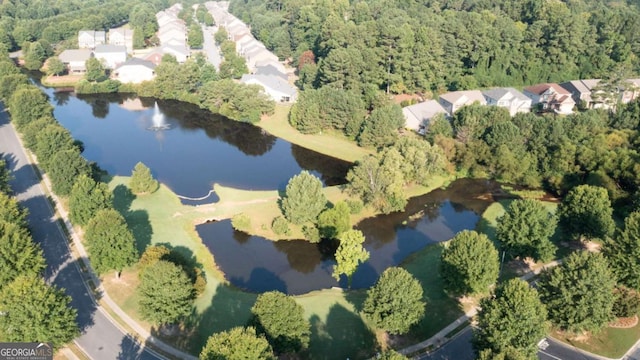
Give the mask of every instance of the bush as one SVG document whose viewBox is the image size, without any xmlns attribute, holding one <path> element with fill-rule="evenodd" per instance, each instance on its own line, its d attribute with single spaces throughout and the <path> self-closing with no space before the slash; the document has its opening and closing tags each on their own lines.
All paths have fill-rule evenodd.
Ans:
<svg viewBox="0 0 640 360">
<path fill-rule="evenodd" d="M 197 297 L 201 295 L 204 291 L 206 287 L 207 282 L 206 279 L 205 274 L 200 268 L 196 267 L 194 269 L 195 278 L 194 283 L 194 289 L 196 296 Z"/>
<path fill-rule="evenodd" d="M 284 235 L 282 234 L 289 235 L 290 231 L 289 226 L 287 221 L 284 217 L 280 216 L 277 217 L 273 219 L 271 226 L 273 231 L 276 235 Z"/>
<path fill-rule="evenodd" d="M 640 309 L 640 295 L 634 290 L 623 286 L 619 286 L 613 291 L 616 295 L 616 299 L 613 308 L 614 315 L 617 317 L 631 317 L 636 315 Z"/>
<path fill-rule="evenodd" d="M 141 256 L 139 260 L 139 265 L 141 269 L 142 269 L 150 265 L 154 264 L 158 261 L 166 258 L 170 253 L 170 249 L 165 246 L 161 245 L 155 245 L 153 246 L 148 246 Z"/>
<path fill-rule="evenodd" d="M 250 230 L 251 226 L 251 221 L 249 217 L 245 214 L 244 213 L 241 213 L 234 215 L 232 219 L 231 220 L 231 224 L 234 229 L 240 231 L 247 232 Z"/>
<path fill-rule="evenodd" d="M 363 210 L 364 206 L 363 202 L 359 199 L 355 199 L 353 200 L 346 200 L 347 205 L 348 205 L 350 210 L 350 214 L 355 215 L 359 214 L 362 210 Z"/>
<path fill-rule="evenodd" d="M 304 225 L 302 229 L 305 239 L 312 243 L 319 243 L 321 239 L 320 233 L 318 228 L 312 225 Z"/>
</svg>

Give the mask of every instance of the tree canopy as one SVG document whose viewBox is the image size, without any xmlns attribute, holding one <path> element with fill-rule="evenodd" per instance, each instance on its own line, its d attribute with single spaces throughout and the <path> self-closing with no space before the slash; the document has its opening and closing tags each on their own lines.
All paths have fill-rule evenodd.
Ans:
<svg viewBox="0 0 640 360">
<path fill-rule="evenodd" d="M 87 224 L 90 219 L 94 217 L 99 210 L 110 208 L 112 206 L 113 194 L 105 183 L 95 181 L 86 175 L 82 175 L 76 181 L 71 191 L 69 198 L 69 218 L 74 224 L 83 225 Z"/>
<path fill-rule="evenodd" d="M 624 229 L 617 234 L 613 239 L 609 239 L 605 244 L 603 250 L 616 275 L 619 282 L 633 289 L 640 290 L 640 210 L 630 214 L 624 221 Z"/>
<path fill-rule="evenodd" d="M 271 360 L 275 359 L 272 349 L 268 342 L 263 335 L 258 335 L 254 327 L 236 327 L 229 330 L 214 334 L 209 338 L 205 346 L 200 353 L 200 359 L 205 360 L 245 360 L 249 359 L 264 360 Z"/>
<path fill-rule="evenodd" d="M 2 332 L 3 340 L 13 342 L 52 342 L 55 348 L 59 348 L 79 335 L 78 326 L 76 320 L 76 310 L 70 307 L 71 298 L 61 290 L 46 284 L 43 279 L 32 276 L 20 276 L 12 282 L 0 289 L 0 311 L 3 315 L 0 319 L 0 332 Z"/>
<path fill-rule="evenodd" d="M 498 221 L 496 231 L 496 235 L 501 247 L 513 256 L 530 257 L 537 261 L 549 262 L 552 259 L 556 250 L 556 246 L 549 240 L 555 231 L 557 223 L 557 219 L 554 215 L 550 213 L 540 201 L 529 199 L 522 200 L 514 200 L 509 206 L 505 214 Z"/>
<path fill-rule="evenodd" d="M 159 185 L 157 180 L 154 179 L 149 168 L 145 166 L 142 162 L 138 162 L 133 169 L 131 179 L 129 184 L 131 191 L 135 194 L 147 194 L 155 192 L 158 188 Z"/>
<path fill-rule="evenodd" d="M 92 265 L 97 272 L 102 274 L 113 269 L 118 274 L 126 267 L 131 265 L 137 261 L 138 255 L 135 245 L 135 240 L 124 219 L 115 209 L 104 209 L 97 212 L 93 218 L 88 222 L 85 228 L 85 239 L 87 243 Z"/>
<path fill-rule="evenodd" d="M 254 324 L 258 333 L 264 334 L 276 353 L 288 353 L 297 352 L 307 348 L 309 344 L 311 332 L 309 322 L 305 317 L 303 308 L 295 302 L 293 298 L 276 291 L 271 291 L 259 295 L 254 305 L 251 310 L 253 317 L 252 323 Z"/>
<path fill-rule="evenodd" d="M 601 254 L 582 251 L 573 253 L 566 258 L 562 264 L 542 273 L 539 282 L 540 297 L 548 310 L 549 318 L 553 324 L 564 330 L 575 332 L 588 331 L 597 331 L 607 324 L 612 318 L 612 310 L 615 300 L 614 292 L 615 278 L 605 258 Z"/>
<path fill-rule="evenodd" d="M 306 171 L 302 171 L 301 173 L 291 178 L 286 187 L 284 197 L 281 198 L 281 207 L 283 215 L 291 222 L 297 224 L 302 224 L 306 222 L 314 222 L 320 213 L 326 206 L 327 200 L 323 192 L 322 183 L 318 178 Z"/>
<path fill-rule="evenodd" d="M 33 242 L 32 238 L 27 229 L 18 222 L 7 222 L 0 219 L 0 289 L 20 275 L 28 275 L 35 276 L 40 275 L 41 271 L 45 269 L 45 262 L 42 250 L 39 245 Z"/>
<path fill-rule="evenodd" d="M 559 220 L 560 224 L 566 233 L 570 236 L 578 239 L 584 236 L 590 238 L 603 238 L 613 233 L 615 226 L 612 216 L 613 211 L 606 188 L 588 185 L 580 185 L 570 190 L 564 199 L 559 209 Z"/>
<path fill-rule="evenodd" d="M 191 281 L 182 268 L 169 261 L 164 260 L 160 260 L 145 267 L 141 273 L 140 285 L 138 289 L 140 296 L 139 302 L 141 315 L 147 320 L 156 325 L 163 325 L 176 323 L 191 312 L 194 295 L 194 290 Z"/>
<path fill-rule="evenodd" d="M 507 352 L 510 348 L 527 355 L 526 358 L 534 358 L 538 350 L 537 343 L 546 335 L 547 327 L 547 310 L 540 300 L 537 291 L 529 286 L 525 281 L 518 279 L 512 279 L 498 286 L 494 292 L 494 296 L 482 299 L 478 316 L 478 326 L 474 332 L 474 346 L 479 353 L 488 348 L 495 353 Z"/>
<path fill-rule="evenodd" d="M 363 313 L 373 322 L 375 326 L 392 334 L 403 334 L 409 331 L 410 327 L 419 321 L 424 316 L 426 303 L 423 297 L 423 290 L 419 281 L 403 268 L 395 267 L 391 267 L 384 271 L 374 286 L 368 290 L 366 299 L 363 306 Z"/>
<path fill-rule="evenodd" d="M 337 264 L 334 266 L 333 277 L 337 280 L 339 280 L 342 274 L 346 275 L 350 284 L 352 275 L 354 274 L 360 264 L 368 260 L 370 254 L 363 246 L 365 239 L 363 233 L 359 230 L 348 230 L 339 236 L 340 243 L 336 251 L 335 256 Z"/>
<path fill-rule="evenodd" d="M 466 294 L 486 292 L 490 286 L 498 279 L 499 265 L 498 253 L 493 244 L 486 235 L 471 231 L 466 230 L 457 234 L 450 242 L 446 244 L 441 256 L 442 260 L 440 270 L 446 289 L 451 292 L 457 294 Z"/>
</svg>

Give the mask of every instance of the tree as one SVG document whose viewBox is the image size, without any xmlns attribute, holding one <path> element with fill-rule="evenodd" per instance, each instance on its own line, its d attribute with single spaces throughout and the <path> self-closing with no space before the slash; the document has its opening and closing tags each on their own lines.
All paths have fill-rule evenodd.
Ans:
<svg viewBox="0 0 640 360">
<path fill-rule="evenodd" d="M 107 79 L 106 73 L 104 65 L 100 61 L 100 60 L 94 57 L 90 57 L 86 62 L 86 72 L 85 76 L 87 81 L 94 82 L 101 82 Z"/>
<path fill-rule="evenodd" d="M 446 244 L 441 256 L 442 260 L 440 268 L 441 273 L 446 289 L 452 293 L 459 294 L 481 293 L 487 291 L 489 286 L 493 284 L 497 280 L 499 271 L 499 264 L 498 253 L 494 246 L 487 236 L 473 231 L 466 230 L 457 234 L 450 242 Z"/>
<path fill-rule="evenodd" d="M 94 217 L 99 210 L 107 209 L 112 206 L 113 196 L 107 185 L 101 182 L 97 182 L 84 174 L 78 178 L 71 191 L 69 198 L 69 218 L 74 224 L 83 225 L 87 224 L 90 219 Z"/>
<path fill-rule="evenodd" d="M 359 230 L 349 230 L 339 235 L 340 243 L 336 251 L 335 256 L 337 264 L 335 266 L 333 272 L 333 276 L 338 282 L 342 274 L 347 275 L 349 287 L 351 283 L 351 278 L 360 264 L 368 260 L 370 255 L 368 251 L 363 246 L 365 239 L 363 233 Z"/>
<path fill-rule="evenodd" d="M 388 349 L 379 354 L 379 356 L 376 356 L 376 359 L 381 360 L 405 360 L 409 359 L 405 356 L 393 350 L 389 349 Z"/>
<path fill-rule="evenodd" d="M 0 290 L 0 315 L 0 331 L 3 335 L 3 340 L 13 342 L 51 342 L 55 348 L 59 348 L 79 335 L 76 319 L 77 314 L 76 310 L 70 307 L 71 298 L 55 287 L 47 285 L 43 279 L 32 276 L 20 276 Z"/>
<path fill-rule="evenodd" d="M 547 310 L 540 300 L 537 291 L 529 286 L 528 282 L 518 279 L 512 279 L 496 288 L 494 296 L 482 299 L 478 316 L 478 326 L 474 333 L 474 346 L 478 352 L 488 348 L 497 354 L 512 349 L 527 355 L 527 358 L 534 358 L 537 352 L 537 343 L 545 336 L 547 328 L 546 324 Z"/>
<path fill-rule="evenodd" d="M 8 103 L 12 120 L 19 129 L 32 121 L 40 118 L 46 115 L 52 115 L 52 107 L 49 103 L 45 95 L 41 90 L 34 86 L 28 86 L 17 89 L 11 96 Z"/>
<path fill-rule="evenodd" d="M 149 245 L 145 250 L 141 256 L 139 260 L 139 265 L 142 271 L 146 266 L 152 265 L 161 260 L 166 260 L 168 256 L 171 252 L 170 249 L 163 245 Z"/>
<path fill-rule="evenodd" d="M 243 360 L 247 359 L 266 360 L 271 360 L 275 359 L 272 349 L 268 342 L 263 335 L 257 335 L 254 327 L 235 327 L 229 330 L 214 334 L 210 336 L 205 346 L 200 353 L 200 359 L 205 360 Z"/>
<path fill-rule="evenodd" d="M 308 347 L 310 339 L 310 324 L 305 318 L 303 309 L 293 298 L 276 291 L 273 291 L 260 294 L 251 310 L 253 317 L 252 323 L 254 324 L 258 333 L 264 334 L 272 346 L 276 353 L 286 353 L 297 352 Z"/>
<path fill-rule="evenodd" d="M 11 178 L 11 175 L 9 171 L 6 166 L 6 162 L 2 159 L 0 159 L 0 193 L 2 193 L 7 194 L 11 192 L 11 188 L 10 187 L 9 182 Z"/>
<path fill-rule="evenodd" d="M 561 328 L 572 332 L 591 331 L 597 331 L 607 324 L 612 318 L 612 310 L 615 300 L 614 294 L 615 278 L 605 258 L 601 254 L 583 251 L 573 253 L 560 265 L 542 273 L 538 283 L 540 295 L 549 312 L 549 318 L 553 324 Z"/>
<path fill-rule="evenodd" d="M 337 237 L 351 228 L 350 217 L 350 207 L 345 201 L 339 201 L 331 208 L 323 210 L 318 217 L 317 225 L 323 238 L 332 239 Z"/>
<path fill-rule="evenodd" d="M 0 219 L 0 289 L 12 281 L 20 275 L 30 275 L 37 276 L 45 267 L 45 262 L 42 251 L 39 245 L 33 242 L 32 238 L 27 229 L 19 224 L 7 222 Z"/>
<path fill-rule="evenodd" d="M 188 43 L 191 49 L 198 49 L 202 48 L 204 40 L 204 37 L 202 29 L 198 24 L 194 23 L 189 27 L 188 38 Z"/>
<path fill-rule="evenodd" d="M 383 147 L 394 143 L 398 137 L 398 130 L 404 126 L 405 120 L 401 107 L 395 104 L 374 109 L 368 119 L 365 120 L 363 129 L 359 137 L 358 142 L 361 146 Z"/>
<path fill-rule="evenodd" d="M 557 218 L 547 210 L 540 201 L 529 199 L 517 200 L 512 202 L 504 215 L 498 221 L 496 232 L 496 236 L 502 248 L 513 256 L 530 257 L 537 261 L 549 262 L 552 259 L 557 248 L 550 240 L 555 231 L 557 223 Z"/>
<path fill-rule="evenodd" d="M 132 172 L 132 175 L 129 186 L 134 194 L 149 194 L 155 192 L 158 188 L 158 182 L 153 177 L 149 168 L 145 166 L 142 162 L 138 162 L 135 166 Z"/>
<path fill-rule="evenodd" d="M 10 196 L 6 193 L 0 191 L 0 221 L 15 224 L 22 227 L 27 228 L 27 222 L 26 218 L 28 214 L 28 210 L 21 207 L 16 199 Z"/>
<path fill-rule="evenodd" d="M 640 210 L 632 213 L 625 219 L 624 228 L 614 239 L 608 239 L 605 243 L 603 250 L 605 255 L 609 261 L 617 277 L 619 282 L 633 289 L 640 290 Z"/>
<path fill-rule="evenodd" d="M 310 221 L 316 222 L 315 220 L 326 205 L 327 201 L 322 189 L 322 181 L 307 171 L 303 171 L 290 179 L 286 187 L 284 197 L 281 198 L 281 209 L 284 216 L 291 222 L 297 224 L 301 224 Z"/>
<path fill-rule="evenodd" d="M 73 149 L 74 147 L 73 139 L 69 131 L 57 123 L 55 123 L 46 127 L 40 131 L 36 137 L 36 147 L 35 151 L 38 158 L 38 161 L 46 171 L 51 171 L 51 165 L 54 164 L 53 159 L 56 154 L 60 152 Z"/>
<path fill-rule="evenodd" d="M 138 253 L 135 246 L 135 240 L 133 235 L 127 226 L 124 218 L 115 209 L 105 209 L 97 212 L 95 216 L 88 222 L 85 231 L 85 235 L 92 264 L 96 271 L 101 274 L 115 269 L 117 278 L 124 268 L 133 264 L 138 258 Z"/>
<path fill-rule="evenodd" d="M 57 76 L 63 74 L 65 70 L 65 67 L 61 60 L 56 56 L 52 57 L 47 60 L 47 74 L 49 75 L 53 75 Z"/>
<path fill-rule="evenodd" d="M 29 70 L 38 70 L 42 67 L 43 61 L 47 58 L 46 51 L 39 41 L 31 44 L 26 51 L 24 58 L 25 63 L 24 64 L 25 68 Z"/>
<path fill-rule="evenodd" d="M 407 201 L 406 197 L 403 191 L 404 179 L 397 158 L 400 155 L 396 153 L 397 157 L 389 156 L 380 159 L 372 155 L 367 156 L 356 164 L 347 174 L 348 189 L 352 194 L 357 195 L 367 204 L 370 204 L 385 213 L 403 210 L 406 205 Z"/>
<path fill-rule="evenodd" d="M 363 305 L 363 313 L 373 322 L 375 326 L 384 330 L 392 334 L 403 334 L 409 331 L 410 327 L 421 319 L 424 315 L 426 303 L 423 297 L 423 290 L 419 281 L 403 268 L 395 267 L 391 267 L 384 271 L 374 286 L 367 291 L 367 297 Z"/>
<path fill-rule="evenodd" d="M 164 260 L 160 260 L 146 267 L 141 272 L 141 282 L 138 289 L 140 296 L 139 302 L 141 315 L 147 320 L 154 324 L 159 325 L 171 324 L 175 323 L 187 315 L 191 312 L 194 293 L 193 285 L 187 275 L 182 268 L 169 261 Z"/>
<path fill-rule="evenodd" d="M 60 196 L 65 196 L 69 195 L 73 186 L 75 181 L 82 175 L 90 175 L 90 168 L 88 163 L 82 156 L 77 148 L 72 148 L 72 149 L 60 151 L 54 155 L 50 163 L 49 175 L 54 193 Z"/>
<path fill-rule="evenodd" d="M 606 188 L 588 185 L 581 185 L 571 189 L 567 195 L 563 200 L 559 210 L 559 222 L 564 231 L 570 236 L 576 239 L 582 239 L 583 237 L 594 238 L 603 238 L 611 234 L 614 230 L 615 226 L 612 216 L 613 212 Z"/>
<path fill-rule="evenodd" d="M 214 39 L 217 45 L 221 45 L 223 43 L 228 40 L 228 33 L 224 27 L 222 26 L 220 26 L 218 30 L 214 35 Z"/>
</svg>

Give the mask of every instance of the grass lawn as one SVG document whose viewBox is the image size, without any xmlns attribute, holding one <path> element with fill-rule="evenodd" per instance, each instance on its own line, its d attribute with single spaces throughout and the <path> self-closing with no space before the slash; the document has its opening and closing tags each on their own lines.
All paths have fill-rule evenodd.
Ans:
<svg viewBox="0 0 640 360">
<path fill-rule="evenodd" d="M 150 244 L 166 244 L 180 252 L 204 270 L 207 280 L 205 292 L 195 301 L 194 311 L 187 321 L 188 327 L 182 336 L 165 340 L 197 356 L 209 336 L 214 333 L 246 324 L 257 295 L 241 291 L 227 284 L 222 273 L 217 270 L 214 258 L 198 237 L 194 227 L 196 221 L 227 216 L 231 213 L 246 212 L 252 219 L 252 226 L 259 228 L 262 221 L 266 222 L 269 217 L 263 214 L 277 210 L 277 191 L 246 191 L 214 186 L 221 201 L 215 204 L 194 207 L 182 205 L 177 197 L 167 187 L 162 186 L 153 194 L 137 197 L 129 192 L 126 186 L 129 178 L 113 177 L 108 185 L 113 189 L 115 207 L 123 213 L 135 236 L 140 251 Z M 340 289 L 327 289 L 295 297 L 296 301 L 302 305 L 312 326 L 312 334 L 308 357 L 313 359 L 346 358 L 356 359 L 370 357 L 378 348 L 375 332 L 359 312 L 367 293 L 362 290 L 344 292 Z M 427 303 L 426 316 L 405 339 L 407 344 L 428 338 L 462 314 L 461 308 L 456 300 L 447 296 L 442 289 L 442 280 L 439 276 L 438 269 L 441 246 L 431 246 L 411 256 L 401 265 L 421 281 Z M 104 280 L 105 288 L 112 298 L 130 315 L 153 333 L 151 326 L 140 319 L 136 289 L 138 283 L 137 270 L 132 268 L 124 271 L 120 281 L 108 274 Z M 336 187 L 325 188 L 330 201 L 342 200 L 346 195 Z M 253 216 L 266 216 L 257 222 Z M 370 214 L 363 210 L 363 216 Z"/>
<path fill-rule="evenodd" d="M 597 334 L 592 334 L 585 338 L 575 339 L 566 336 L 566 334 L 555 331 L 551 332 L 551 336 L 568 344 L 587 351 L 610 358 L 621 358 L 640 338 L 640 324 L 630 328 L 624 329 L 607 327 Z"/>
<path fill-rule="evenodd" d="M 303 134 L 299 132 L 289 124 L 288 117 L 290 106 L 277 104 L 274 115 L 264 118 L 256 124 L 271 134 L 290 142 L 304 147 L 311 150 L 350 162 L 354 162 L 361 159 L 366 155 L 375 153 L 374 150 L 360 147 L 354 142 L 337 133 L 323 134 Z M 330 143 L 330 148 L 326 145 Z"/>
</svg>

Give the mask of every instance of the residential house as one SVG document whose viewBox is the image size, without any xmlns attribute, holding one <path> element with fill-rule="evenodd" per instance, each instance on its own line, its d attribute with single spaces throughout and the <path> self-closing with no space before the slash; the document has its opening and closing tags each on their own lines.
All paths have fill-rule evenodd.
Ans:
<svg viewBox="0 0 640 360">
<path fill-rule="evenodd" d="M 133 30 L 129 29 L 119 28 L 117 29 L 110 29 L 108 33 L 108 43 L 112 45 L 117 45 L 126 47 L 128 53 L 133 53 Z"/>
<path fill-rule="evenodd" d="M 289 78 L 287 73 L 282 71 L 270 63 L 268 63 L 268 64 L 256 67 L 256 72 L 255 70 L 254 74 L 259 75 L 270 75 L 279 77 L 285 81 L 288 81 Z"/>
<path fill-rule="evenodd" d="M 432 119 L 435 115 L 441 114 L 448 118 L 449 114 L 441 104 L 435 100 L 429 100 L 424 102 L 404 107 L 402 110 L 406 120 L 405 125 L 406 128 L 413 130 L 424 135 Z"/>
<path fill-rule="evenodd" d="M 461 107 L 466 105 L 470 105 L 474 103 L 478 103 L 482 105 L 486 105 L 486 101 L 481 91 L 477 90 L 469 90 L 465 91 L 458 91 L 446 93 L 439 96 L 439 102 L 442 106 L 448 113 L 452 115 Z"/>
<path fill-rule="evenodd" d="M 120 64 L 125 62 L 127 58 L 127 51 L 125 46 L 104 44 L 106 45 L 97 45 L 94 51 L 94 55 L 97 59 L 101 60 L 106 68 L 110 69 L 114 69 Z"/>
<path fill-rule="evenodd" d="M 507 109 L 512 117 L 513 116 L 518 113 L 526 113 L 531 111 L 532 100 L 519 91 L 513 88 L 496 88 L 483 91 L 482 92 L 487 105 L 494 106 L 503 107 Z"/>
<path fill-rule="evenodd" d="M 97 45 L 101 45 L 106 43 L 106 36 L 104 31 L 85 30 L 81 30 L 78 34 L 78 47 L 82 49 L 94 49 Z"/>
<path fill-rule="evenodd" d="M 272 67 L 282 74 L 284 74 L 288 79 L 289 75 L 289 72 L 281 62 L 272 60 L 268 60 L 256 61 L 255 66 L 257 71 L 258 68 L 263 67 Z"/>
<path fill-rule="evenodd" d="M 159 28 L 163 27 L 170 23 L 177 22 L 181 22 L 183 21 L 176 16 L 175 16 L 165 11 L 161 11 L 157 13 L 156 14 L 156 19 L 158 23 Z"/>
<path fill-rule="evenodd" d="M 275 101 L 280 102 L 295 102 L 297 98 L 297 89 L 278 76 L 268 75 L 244 74 L 239 81 L 245 84 L 256 84 L 262 86 L 266 94 Z"/>
<path fill-rule="evenodd" d="M 580 104 L 586 108 L 590 109 L 593 108 L 607 108 L 608 104 L 601 100 L 597 94 L 603 92 L 598 90 L 597 87 L 601 79 L 588 79 L 584 80 L 577 80 L 560 83 L 559 85 L 566 90 L 571 93 L 572 98 L 576 104 Z"/>
<path fill-rule="evenodd" d="M 63 64 L 65 64 L 69 74 L 81 74 L 86 72 L 86 61 L 90 59 L 93 55 L 92 51 L 88 49 L 69 49 L 63 51 L 58 57 Z"/>
<path fill-rule="evenodd" d="M 272 53 L 266 49 L 262 48 L 257 48 L 248 52 L 244 55 L 248 69 L 252 72 L 256 70 L 256 65 L 258 62 L 273 61 L 277 62 L 279 58 Z"/>
<path fill-rule="evenodd" d="M 151 62 L 157 66 L 161 63 L 163 55 L 164 55 L 161 49 L 159 47 L 154 49 L 150 52 L 141 57 L 144 60 Z"/>
<path fill-rule="evenodd" d="M 115 68 L 113 77 L 123 83 L 132 83 L 137 84 L 155 78 L 155 69 L 156 65 L 152 62 L 137 58 L 132 58 L 119 65 Z"/>
<path fill-rule="evenodd" d="M 570 92 L 557 84 L 553 83 L 544 83 L 524 88 L 524 94 L 532 100 L 532 105 L 540 104 L 542 110 L 553 111 L 559 114 L 571 114 L 576 103 L 573 99 Z"/>
<path fill-rule="evenodd" d="M 186 29 L 184 29 L 178 26 L 173 26 L 169 25 L 164 27 L 159 30 L 157 35 L 161 45 L 169 45 L 172 41 L 172 45 L 185 44 L 187 43 L 187 33 Z"/>
<path fill-rule="evenodd" d="M 640 96 L 640 79 L 627 79 L 625 83 L 624 89 L 621 89 L 620 101 L 625 104 L 636 99 Z"/>
<path fill-rule="evenodd" d="M 159 48 L 163 54 L 168 54 L 173 55 L 176 59 L 178 63 L 185 63 L 190 56 L 190 50 L 185 46 L 164 45 Z"/>
</svg>

